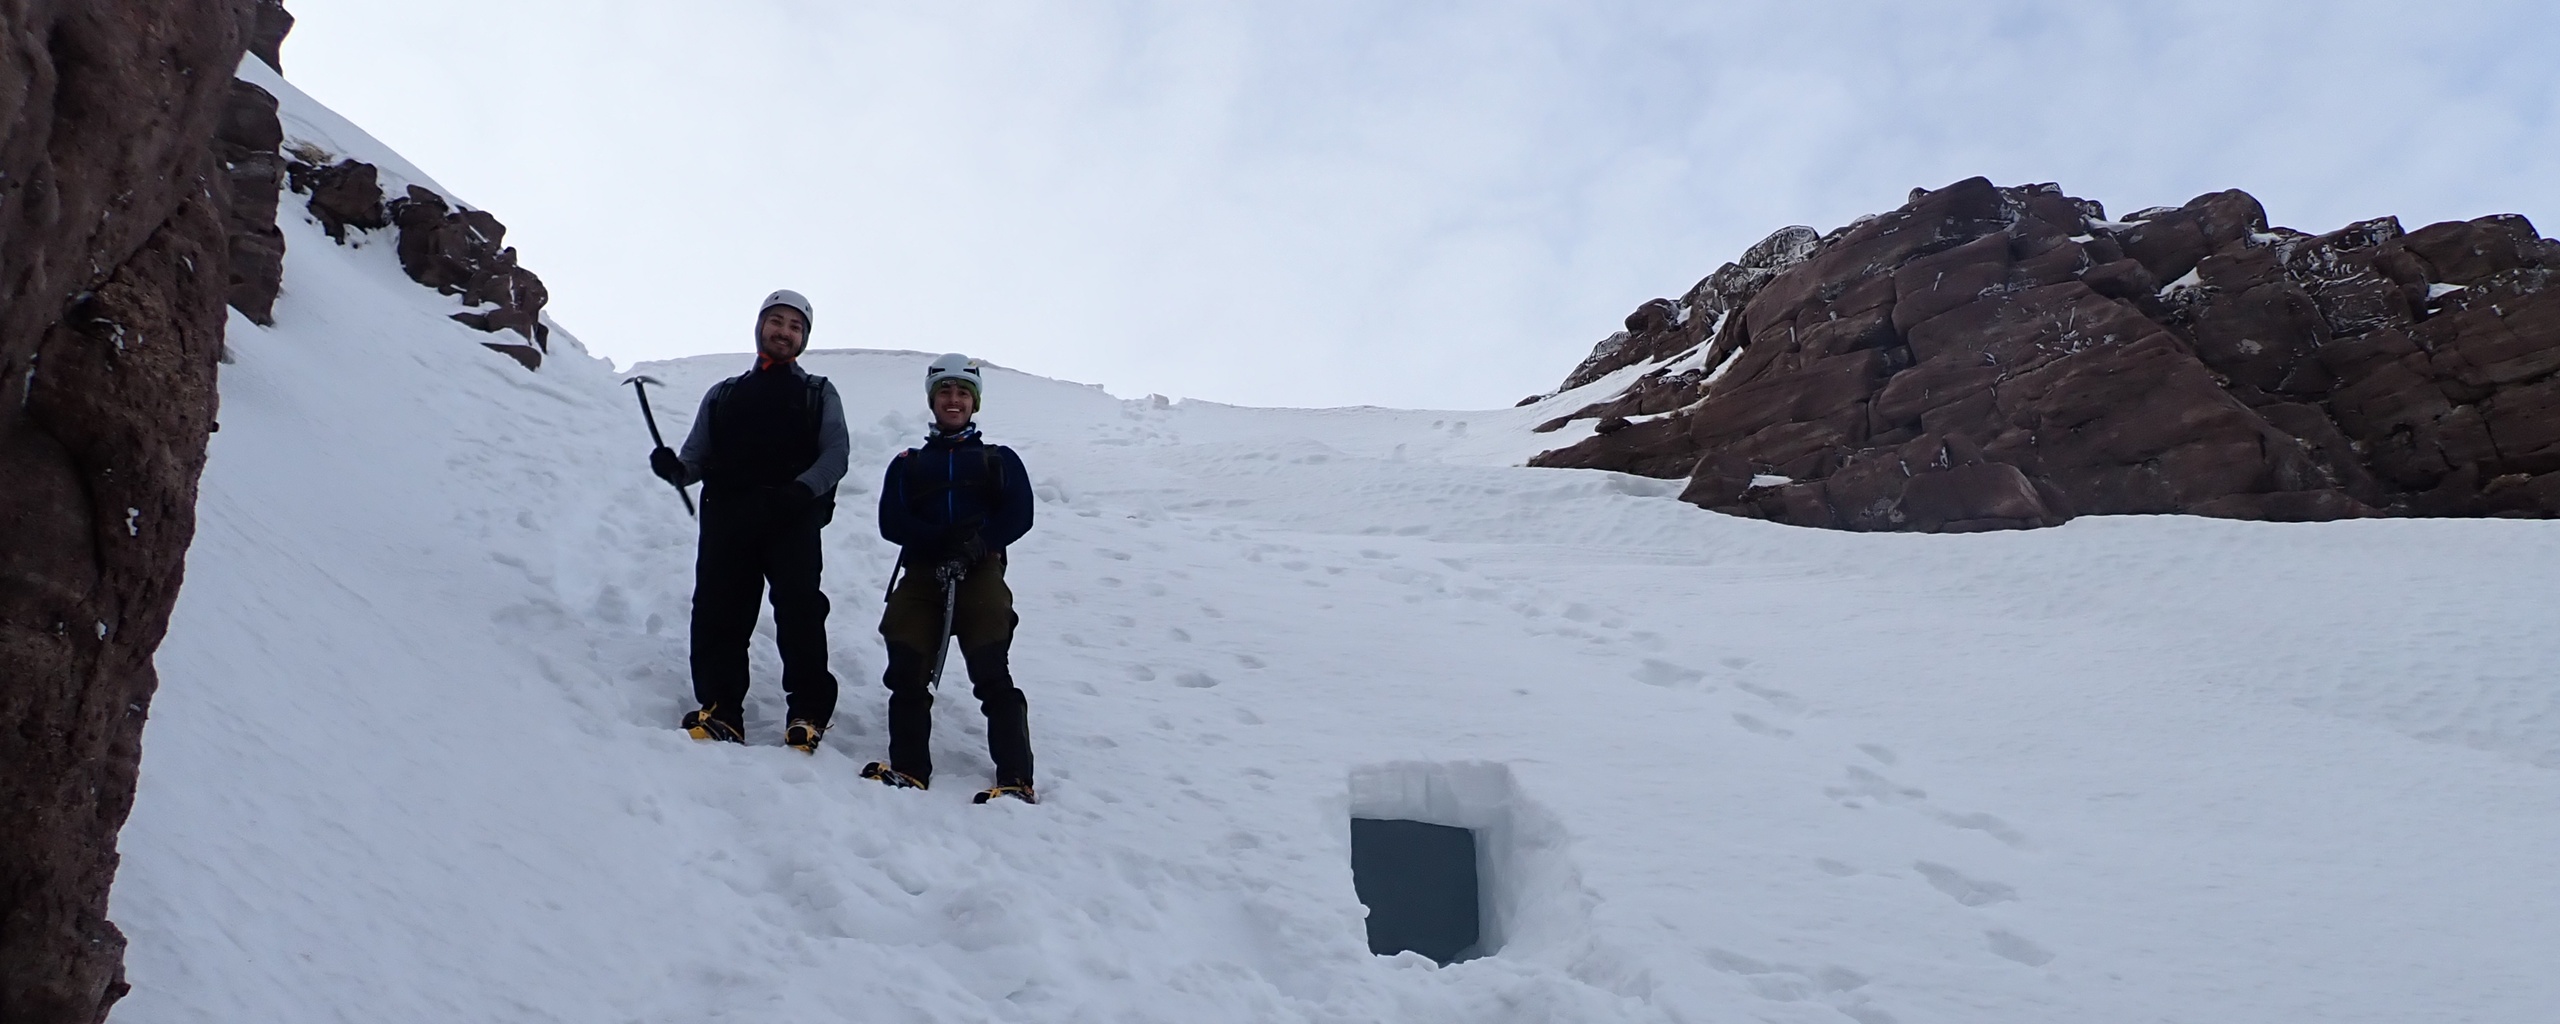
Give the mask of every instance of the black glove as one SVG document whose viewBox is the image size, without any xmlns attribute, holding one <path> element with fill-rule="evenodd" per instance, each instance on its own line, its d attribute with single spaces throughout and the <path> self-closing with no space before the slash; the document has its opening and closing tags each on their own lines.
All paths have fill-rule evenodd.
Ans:
<svg viewBox="0 0 2560 1024">
<path fill-rule="evenodd" d="M 673 484 L 682 481 L 685 466 L 675 451 L 665 446 L 660 446 L 651 451 L 650 460 L 652 471 L 661 478 Z"/>
<path fill-rule="evenodd" d="M 940 544 L 941 560 L 947 562 L 956 561 L 968 565 L 974 565 L 986 556 L 990 550 L 974 521 L 947 527 Z"/>
<path fill-rule="evenodd" d="M 795 480 L 766 489 L 768 497 L 768 506 L 773 512 L 787 516 L 796 515 L 807 510 L 815 499 L 814 491 L 804 482 Z"/>
</svg>

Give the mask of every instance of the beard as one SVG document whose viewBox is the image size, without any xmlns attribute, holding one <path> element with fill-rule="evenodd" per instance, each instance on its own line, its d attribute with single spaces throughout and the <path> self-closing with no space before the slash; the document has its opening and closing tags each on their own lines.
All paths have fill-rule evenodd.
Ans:
<svg viewBox="0 0 2560 1024">
<path fill-rule="evenodd" d="M 795 341 L 777 331 L 762 333 L 759 340 L 759 347 L 762 352 L 775 358 L 786 360 L 794 359 L 804 351 L 807 343 L 805 336 Z"/>
</svg>

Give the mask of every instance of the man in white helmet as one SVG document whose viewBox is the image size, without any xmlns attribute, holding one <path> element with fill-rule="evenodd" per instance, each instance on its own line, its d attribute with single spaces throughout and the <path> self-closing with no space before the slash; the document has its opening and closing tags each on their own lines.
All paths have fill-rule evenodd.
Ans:
<svg viewBox="0 0 2560 1024">
<path fill-rule="evenodd" d="M 892 586 L 880 627 L 887 649 L 889 760 L 867 766 L 862 775 L 898 787 L 925 788 L 933 777 L 929 745 L 934 682 L 948 638 L 957 639 L 984 715 L 997 785 L 976 795 L 977 803 L 1002 795 L 1036 803 L 1026 699 L 1009 674 L 1009 646 L 1018 620 L 1005 579 L 1006 548 L 1032 528 L 1034 498 L 1023 464 L 1012 449 L 984 442 L 973 420 L 983 401 L 983 372 L 977 361 L 951 353 L 935 360 L 926 370 L 925 390 L 934 425 L 923 445 L 895 456 L 886 472 L 879 504 L 880 535 L 899 546 L 902 580 Z"/>
<path fill-rule="evenodd" d="M 714 385 L 705 395 L 680 452 L 659 446 L 650 456 L 654 472 L 677 486 L 704 483 L 691 624 L 691 673 L 698 707 L 680 723 L 694 738 L 744 743 L 743 703 L 749 687 L 747 647 L 755 626 L 761 594 L 769 582 L 787 705 L 786 745 L 812 753 L 829 725 L 837 699 L 837 682 L 828 670 L 825 622 L 830 605 L 821 588 L 820 529 L 832 519 L 836 487 L 847 467 L 849 444 L 841 401 L 831 383 L 799 367 L 813 318 L 810 302 L 797 291 L 777 290 L 763 301 L 756 326 L 757 356 L 753 370 Z"/>
</svg>

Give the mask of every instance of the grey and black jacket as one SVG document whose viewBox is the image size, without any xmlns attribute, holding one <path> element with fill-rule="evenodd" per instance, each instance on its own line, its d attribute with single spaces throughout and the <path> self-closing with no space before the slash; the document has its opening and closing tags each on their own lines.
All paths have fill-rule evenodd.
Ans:
<svg viewBox="0 0 2560 1024">
<path fill-rule="evenodd" d="M 702 482 L 707 500 L 770 490 L 797 481 L 821 502 L 832 504 L 835 490 L 848 466 L 849 442 L 841 400 L 833 384 L 792 362 L 765 366 L 719 382 L 706 392 L 689 432 L 677 454 L 684 466 L 684 484 Z"/>
</svg>

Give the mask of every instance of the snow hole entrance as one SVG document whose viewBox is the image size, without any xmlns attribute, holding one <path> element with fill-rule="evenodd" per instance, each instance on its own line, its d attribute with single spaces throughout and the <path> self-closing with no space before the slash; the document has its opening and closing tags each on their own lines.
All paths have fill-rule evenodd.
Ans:
<svg viewBox="0 0 2560 1024">
<path fill-rule="evenodd" d="M 1471 830 L 1410 820 L 1353 817 L 1351 821 L 1351 858 L 1356 894 L 1368 911 L 1366 927 L 1370 951 L 1381 956 L 1414 951 L 1445 965 L 1476 955 L 1481 945 L 1480 892 L 1475 833 Z"/>
<path fill-rule="evenodd" d="M 1391 956 L 1409 950 L 1446 965 L 1577 933 L 1587 917 L 1588 897 L 1563 853 L 1566 838 L 1553 817 L 1523 798 L 1507 765 L 1487 762 L 1424 763 L 1400 762 L 1358 768 L 1349 776 L 1349 843 L 1355 893 L 1367 910 L 1367 932 L 1372 952 Z"/>
</svg>

